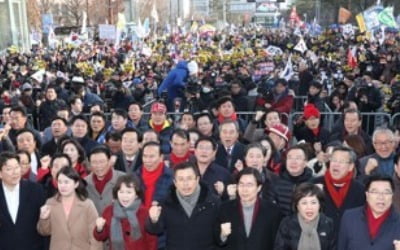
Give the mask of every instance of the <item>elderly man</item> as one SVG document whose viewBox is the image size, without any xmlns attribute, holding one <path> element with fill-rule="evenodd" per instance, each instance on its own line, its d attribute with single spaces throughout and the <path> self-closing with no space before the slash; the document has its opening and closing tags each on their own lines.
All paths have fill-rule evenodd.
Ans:
<svg viewBox="0 0 400 250">
<path fill-rule="evenodd" d="M 232 120 L 227 120 L 222 122 L 219 126 L 219 134 L 221 142 L 218 146 L 215 163 L 221 166 L 227 168 L 231 172 L 235 170 L 235 165 L 238 160 L 243 161 L 244 149 L 244 145 L 238 141 L 239 135 L 239 127 L 237 122 Z"/>
<path fill-rule="evenodd" d="M 366 202 L 366 206 L 359 207 L 346 211 L 342 218 L 339 235 L 338 245 L 338 249 L 343 250 L 359 249 L 370 250 L 396 250 L 400 249 L 400 217 L 393 207 L 393 198 L 394 186 L 391 177 L 377 174 L 368 177 L 365 187 Z"/>
<path fill-rule="evenodd" d="M 325 175 L 314 180 L 314 183 L 322 185 L 325 195 L 325 207 L 324 211 L 326 215 L 333 219 L 336 235 L 338 231 L 340 220 L 344 212 L 348 209 L 354 208 L 363 205 L 365 202 L 364 190 L 363 185 L 354 179 L 355 171 L 356 154 L 352 149 L 342 146 L 334 148 L 330 159 L 328 171 L 326 171 Z"/>
<path fill-rule="evenodd" d="M 389 176 L 393 176 L 394 172 L 395 143 L 395 138 L 394 134 L 390 129 L 378 127 L 375 130 L 372 137 L 373 146 L 375 153 L 364 157 L 360 159 L 360 170 L 360 175 L 363 179 L 366 176 L 378 173 L 380 174 L 384 174 Z"/>
</svg>

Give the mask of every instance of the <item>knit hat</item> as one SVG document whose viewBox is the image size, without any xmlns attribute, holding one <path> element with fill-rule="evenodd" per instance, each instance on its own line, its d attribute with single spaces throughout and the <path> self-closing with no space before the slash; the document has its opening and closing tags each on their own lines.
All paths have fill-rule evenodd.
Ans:
<svg viewBox="0 0 400 250">
<path fill-rule="evenodd" d="M 305 120 L 307 120 L 312 117 L 319 118 L 320 118 L 320 111 L 316 108 L 314 104 L 308 104 L 304 107 L 304 111 L 303 116 Z"/>
<path fill-rule="evenodd" d="M 163 113 L 165 114 L 167 110 L 166 105 L 162 103 L 158 102 L 156 102 L 152 104 L 151 109 L 151 113 Z"/>
<path fill-rule="evenodd" d="M 286 125 L 282 124 L 277 124 L 268 129 L 268 131 L 271 133 L 273 133 L 281 137 L 287 142 L 288 142 L 291 136 L 289 129 Z"/>
<path fill-rule="evenodd" d="M 23 84 L 22 87 L 22 91 L 31 90 L 32 89 L 32 85 L 29 83 L 27 82 Z"/>
</svg>

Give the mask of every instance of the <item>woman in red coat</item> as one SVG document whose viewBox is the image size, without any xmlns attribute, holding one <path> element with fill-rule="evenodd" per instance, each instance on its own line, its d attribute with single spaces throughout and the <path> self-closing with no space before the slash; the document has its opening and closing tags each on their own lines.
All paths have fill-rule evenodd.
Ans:
<svg viewBox="0 0 400 250">
<path fill-rule="evenodd" d="M 101 217 L 96 220 L 96 226 L 94 229 L 94 237 L 99 241 L 103 241 L 110 240 L 110 250 L 157 250 L 157 238 L 147 234 L 144 229 L 145 221 L 148 216 L 148 212 L 142 203 L 143 190 L 141 188 L 139 179 L 135 176 L 129 175 L 125 175 L 118 178 L 115 186 L 113 189 L 113 197 L 115 201 L 105 209 Z"/>
</svg>

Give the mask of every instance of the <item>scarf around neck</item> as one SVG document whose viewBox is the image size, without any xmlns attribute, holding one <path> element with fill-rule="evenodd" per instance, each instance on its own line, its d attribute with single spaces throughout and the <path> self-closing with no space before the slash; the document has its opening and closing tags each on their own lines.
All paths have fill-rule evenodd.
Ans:
<svg viewBox="0 0 400 250">
<path fill-rule="evenodd" d="M 320 217 L 320 215 L 319 215 L 313 220 L 307 223 L 298 213 L 297 217 L 301 228 L 301 234 L 297 250 L 321 250 L 321 247 L 317 229 Z"/>
<path fill-rule="evenodd" d="M 330 171 L 326 171 L 324 178 L 326 184 L 327 190 L 334 203 L 337 208 L 340 208 L 343 204 L 345 198 L 346 198 L 350 185 L 351 181 L 353 177 L 353 171 L 350 171 L 347 175 L 342 178 L 338 180 L 334 180 L 330 173 Z M 341 186 L 338 190 L 335 186 Z"/>
<path fill-rule="evenodd" d="M 130 230 L 131 232 L 130 237 L 134 240 L 139 240 L 142 236 L 139 223 L 136 215 L 138 210 L 141 205 L 140 199 L 135 199 L 129 207 L 122 207 L 118 201 L 113 203 L 113 216 L 111 220 L 110 235 L 113 250 L 125 250 L 125 245 L 123 235 L 125 234 L 122 230 L 121 219 L 128 219 L 129 223 L 131 227 Z"/>
<path fill-rule="evenodd" d="M 219 124 L 220 124 L 224 121 L 228 119 L 232 120 L 233 121 L 237 121 L 237 115 L 235 111 L 230 117 L 225 117 L 221 115 L 223 114 L 218 114 L 218 115 L 217 119 Z"/>
<path fill-rule="evenodd" d="M 193 210 L 197 203 L 200 195 L 200 189 L 201 189 L 199 185 L 198 184 L 194 192 L 194 193 L 188 196 L 182 196 L 176 189 L 176 193 L 178 200 L 183 208 L 188 217 L 190 217 L 192 214 Z"/>
</svg>

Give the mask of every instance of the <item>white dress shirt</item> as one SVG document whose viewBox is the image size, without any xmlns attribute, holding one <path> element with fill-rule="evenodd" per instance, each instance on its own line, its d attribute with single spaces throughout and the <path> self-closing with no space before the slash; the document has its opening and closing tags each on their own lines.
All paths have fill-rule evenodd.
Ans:
<svg viewBox="0 0 400 250">
<path fill-rule="evenodd" d="M 4 192 L 5 198 L 7 205 L 7 207 L 13 222 L 16 223 L 17 216 L 19 205 L 20 188 L 20 184 L 19 183 L 15 186 L 13 190 L 8 189 L 4 184 L 5 183 L 2 183 Z"/>
</svg>

